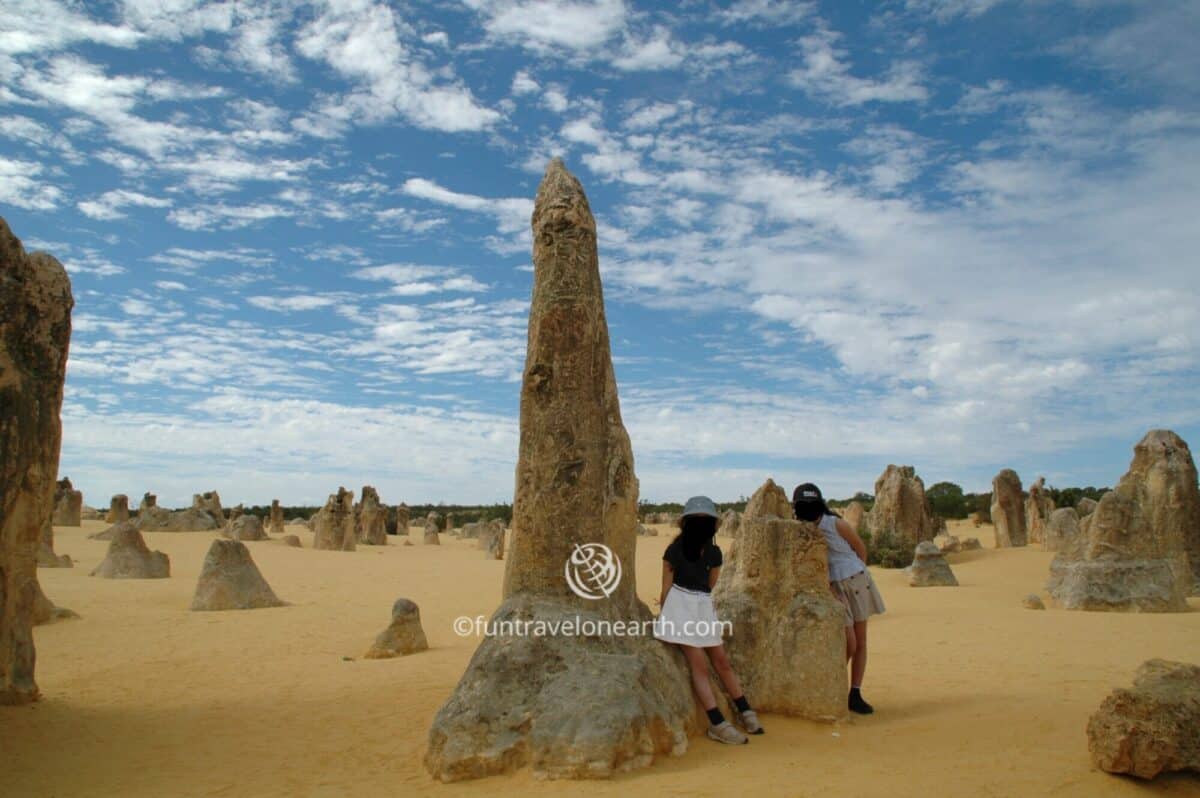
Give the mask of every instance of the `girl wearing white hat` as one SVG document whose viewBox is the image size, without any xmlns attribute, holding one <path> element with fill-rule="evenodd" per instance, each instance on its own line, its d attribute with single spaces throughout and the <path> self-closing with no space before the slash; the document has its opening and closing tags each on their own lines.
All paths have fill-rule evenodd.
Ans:
<svg viewBox="0 0 1200 798">
<path fill-rule="evenodd" d="M 660 600 L 661 611 L 654 624 L 654 637 L 665 642 L 679 645 L 689 665 L 694 690 L 710 721 L 708 736 L 719 743 L 742 744 L 749 742 L 747 736 L 726 719 L 717 707 L 709 676 L 710 661 L 736 708 L 747 733 L 762 734 L 764 730 L 744 695 L 739 680 L 733 671 L 721 637 L 721 625 L 716 616 L 711 591 L 717 581 L 723 560 L 722 554 L 714 539 L 719 517 L 715 505 L 708 497 L 699 496 L 688 499 L 680 520 L 680 532 L 667 548 L 663 557 L 662 590 Z"/>
</svg>

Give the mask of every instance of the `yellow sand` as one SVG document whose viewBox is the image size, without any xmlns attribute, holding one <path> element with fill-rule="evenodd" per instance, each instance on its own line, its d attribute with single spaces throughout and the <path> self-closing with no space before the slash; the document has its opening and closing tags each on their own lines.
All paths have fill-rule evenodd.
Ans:
<svg viewBox="0 0 1200 798">
<path fill-rule="evenodd" d="M 302 532 L 303 550 L 268 541 L 248 544 L 262 572 L 289 607 L 244 612 L 192 613 L 187 608 L 211 533 L 148 533 L 148 544 L 171 555 L 170 580 L 116 581 L 88 577 L 108 545 L 84 538 L 105 525 L 88 521 L 83 528 L 58 528 L 56 548 L 78 560 L 74 570 L 39 570 L 47 595 L 83 618 L 37 629 L 38 678 L 45 699 L 31 707 L 0 708 L 0 796 L 222 796 L 573 795 L 999 796 L 1198 795 L 1200 780 L 1194 776 L 1163 777 L 1150 787 L 1092 770 L 1086 749 L 1085 720 L 1114 685 L 1129 683 L 1136 666 L 1151 656 L 1200 662 L 1200 613 L 1140 615 L 1025 610 L 1020 599 L 1043 586 L 1051 555 L 1034 548 L 964 553 L 950 558 L 962 587 L 909 589 L 899 571 L 875 570 L 890 613 L 870 623 L 871 659 L 864 691 L 878 713 L 832 726 L 765 715 L 766 734 L 745 747 L 727 747 L 696 738 L 687 754 L 606 782 L 541 782 L 524 773 L 455 785 L 435 784 L 420 765 L 429 721 L 459 678 L 477 642 L 452 633 L 455 616 L 489 614 L 497 605 L 504 563 L 485 560 L 473 543 L 444 536 L 441 547 L 424 547 L 415 528 L 411 546 L 363 547 L 353 553 L 312 551 L 310 533 Z M 401 595 L 419 603 L 430 651 L 382 662 L 360 659 Z M 646 601 L 657 597 L 660 554 L 670 538 L 639 538 L 637 570 L 639 591 Z M 965 523 L 951 532 L 991 540 Z"/>
</svg>

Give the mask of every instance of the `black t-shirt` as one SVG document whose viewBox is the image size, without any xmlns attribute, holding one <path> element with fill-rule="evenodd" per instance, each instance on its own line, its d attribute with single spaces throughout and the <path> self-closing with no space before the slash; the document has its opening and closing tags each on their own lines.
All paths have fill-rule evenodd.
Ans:
<svg viewBox="0 0 1200 798">
<path fill-rule="evenodd" d="M 723 563 L 723 557 L 720 548 L 713 542 L 708 543 L 703 548 L 698 559 L 690 560 L 684 555 L 682 540 L 675 540 L 669 545 L 664 553 L 663 560 L 670 564 L 673 571 L 673 584 L 689 590 L 711 592 L 709 584 L 709 574 L 711 569 L 720 567 Z"/>
</svg>

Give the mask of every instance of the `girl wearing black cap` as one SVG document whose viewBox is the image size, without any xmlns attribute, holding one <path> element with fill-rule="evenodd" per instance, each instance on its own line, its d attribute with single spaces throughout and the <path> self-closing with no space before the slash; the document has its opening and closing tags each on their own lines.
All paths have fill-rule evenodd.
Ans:
<svg viewBox="0 0 1200 798">
<path fill-rule="evenodd" d="M 846 650 L 851 669 L 851 687 L 848 699 L 848 709 L 859 714 L 871 714 L 874 710 L 862 697 L 861 690 L 867 659 L 867 619 L 872 615 L 886 612 L 882 598 L 866 565 L 867 553 L 865 544 L 857 533 L 849 524 L 829 510 L 818 487 L 810 483 L 798 485 L 793 494 L 793 506 L 797 519 L 816 523 L 826 540 L 830 586 L 832 594 L 845 606 L 846 628 Z"/>
<path fill-rule="evenodd" d="M 723 645 L 720 625 L 715 612 L 711 591 L 717 581 L 723 560 L 721 551 L 714 541 L 718 519 L 716 507 L 708 497 L 698 496 L 688 500 L 680 520 L 680 532 L 666 549 L 663 558 L 663 577 L 660 601 L 661 611 L 654 625 L 654 636 L 662 641 L 679 645 L 689 665 L 694 690 L 710 720 L 709 737 L 721 743 L 742 744 L 749 742 L 747 736 L 726 719 L 717 707 L 709 677 L 710 661 L 739 713 L 747 733 L 762 734 L 764 729 L 746 699 Z"/>
</svg>

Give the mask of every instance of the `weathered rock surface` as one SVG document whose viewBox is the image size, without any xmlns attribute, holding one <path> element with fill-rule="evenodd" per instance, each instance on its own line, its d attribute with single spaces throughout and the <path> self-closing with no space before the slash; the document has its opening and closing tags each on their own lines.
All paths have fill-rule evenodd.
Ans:
<svg viewBox="0 0 1200 798">
<path fill-rule="evenodd" d="M 658 530 L 640 523 L 639 523 L 636 530 L 639 537 L 644 536 L 658 536 Z"/>
<path fill-rule="evenodd" d="M 1200 491 L 1197 487 L 1197 472 L 1186 442 L 1168 430 L 1152 430 L 1135 447 L 1131 466 L 1115 488 L 1103 496 L 1094 512 L 1081 520 L 1074 541 L 1060 550 L 1051 564 L 1051 577 L 1046 587 L 1058 604 L 1067 609 L 1167 612 L 1187 612 L 1186 598 L 1193 587 L 1194 576 L 1189 561 L 1189 539 L 1200 526 Z"/>
<path fill-rule="evenodd" d="M 492 550 L 495 538 L 501 538 L 500 549 L 501 555 L 503 551 L 503 538 L 505 534 L 505 527 L 502 521 L 495 519 L 487 522 L 479 522 L 473 530 L 477 548 L 484 551 Z M 465 525 L 463 539 L 467 538 L 465 533 L 466 527 Z"/>
<path fill-rule="evenodd" d="M 923 482 L 912 466 L 898 466 L 889 464 L 875 483 L 875 499 L 871 510 L 866 515 L 866 526 L 875 539 L 889 538 L 895 543 L 915 547 L 919 542 L 931 540 L 935 533 L 935 526 L 925 494 Z"/>
<path fill-rule="evenodd" d="M 962 550 L 962 545 L 959 537 L 943 534 L 934 537 L 932 542 L 942 554 L 956 553 Z"/>
<path fill-rule="evenodd" d="M 1053 510 L 1045 526 L 1045 531 L 1042 543 L 1045 550 L 1050 551 L 1060 551 L 1071 547 L 1079 534 L 1079 516 L 1076 508 L 1067 507 Z"/>
<path fill-rule="evenodd" d="M 192 509 L 195 510 L 206 512 L 214 519 L 218 526 L 224 526 L 228 520 L 223 509 L 219 495 L 217 490 L 211 491 L 193 495 Z"/>
<path fill-rule="evenodd" d="M 963 538 L 960 543 L 960 550 L 965 551 L 980 550 L 983 548 L 981 543 L 978 538 L 970 537 L 972 538 Z"/>
<path fill-rule="evenodd" d="M 411 520 L 411 514 L 410 509 L 404 502 L 396 507 L 396 535 L 409 535 L 409 527 Z"/>
<path fill-rule="evenodd" d="M 83 501 L 83 495 L 81 491 L 75 490 L 69 478 L 65 477 L 61 480 L 57 481 L 54 499 L 53 524 L 60 526 L 81 526 L 81 520 Z"/>
<path fill-rule="evenodd" d="M 61 439 L 61 407 L 74 301 L 67 273 L 55 259 L 43 253 L 28 254 L 0 217 L 0 704 L 20 704 L 36 700 L 39 694 L 35 678 L 35 650 L 31 631 L 41 591 L 37 581 L 36 556 L 43 523 L 53 515 Z"/>
<path fill-rule="evenodd" d="M 82 521 L 100 521 L 105 517 L 105 513 L 103 513 L 97 509 L 85 504 L 82 507 L 80 516 Z"/>
<path fill-rule="evenodd" d="M 753 494 L 747 504 L 742 516 L 743 520 L 750 518 L 771 517 L 786 519 L 794 519 L 794 513 L 791 503 L 786 492 L 769 477 Z"/>
<path fill-rule="evenodd" d="M 219 530 L 222 525 L 206 511 L 191 508 L 174 512 L 155 506 L 139 512 L 135 522 L 142 531 L 153 532 L 186 532 Z"/>
<path fill-rule="evenodd" d="M 733 538 L 737 536 L 741 520 L 741 515 L 735 510 L 730 509 L 723 513 L 720 520 L 718 528 L 718 534 L 724 535 Z M 656 530 L 650 533 L 656 535 Z"/>
<path fill-rule="evenodd" d="M 39 543 L 36 556 L 37 566 L 53 568 L 66 567 L 73 567 L 74 563 L 67 554 L 60 555 L 56 554 L 54 547 L 53 528 L 50 518 L 45 519 L 39 537 Z"/>
<path fill-rule="evenodd" d="M 728 554 L 713 594 L 719 618 L 732 624 L 732 634 L 725 643 L 735 671 L 757 710 L 832 721 L 845 715 L 848 684 L 845 665 L 844 607 L 830 595 L 824 538 L 814 524 L 764 515 L 751 515 L 748 509 L 742 520 L 738 539 Z"/>
<path fill-rule="evenodd" d="M 302 548 L 302 544 L 300 539 L 297 535 L 291 534 L 287 534 L 280 539 L 283 544 L 290 547 Z"/>
<path fill-rule="evenodd" d="M 1029 594 L 1022 600 L 1022 606 L 1028 609 L 1037 610 L 1044 610 L 1045 606 L 1041 598 L 1035 594 Z"/>
<path fill-rule="evenodd" d="M 612 584 L 607 599 L 592 602 L 573 593 L 563 574 L 572 556 L 588 558 L 588 544 L 605 544 L 629 570 L 635 562 L 638 485 L 628 436 L 622 424 L 601 290 L 594 222 L 580 184 L 555 158 L 546 169 L 533 214 L 534 283 L 520 405 L 520 439 L 511 535 L 501 605 L 490 620 L 498 624 L 517 621 L 649 622 L 651 612 L 637 599 L 635 580 L 629 574 Z M 450 698 L 440 709 L 430 730 L 425 765 L 435 777 L 449 782 L 528 767 L 543 777 L 606 777 L 687 749 L 687 734 L 700 728 L 682 656 L 648 636 L 604 635 L 498 636 L 484 638 Z M 599 576 L 617 573 L 604 567 Z"/>
<path fill-rule="evenodd" d="M 36 591 L 32 604 L 32 625 L 37 626 L 54 623 L 61 620 L 78 619 L 79 615 L 70 609 L 59 607 L 46 596 L 39 585 L 35 583 Z"/>
<path fill-rule="evenodd" d="M 864 520 L 866 515 L 865 507 L 858 501 L 851 501 L 841 512 L 842 518 L 849 524 L 851 528 L 857 532 L 863 531 Z"/>
<path fill-rule="evenodd" d="M 213 541 L 204 561 L 191 607 L 192 611 L 214 611 L 251 609 L 283 606 L 284 602 L 276 596 L 253 561 L 247 548 L 241 541 L 218 539 Z"/>
<path fill-rule="evenodd" d="M 230 521 L 225 530 L 225 535 L 233 540 L 246 541 L 260 541 L 269 539 L 261 520 L 258 516 L 248 513 L 244 513 Z"/>
<path fill-rule="evenodd" d="M 937 586 L 958 586 L 957 580 L 939 547 L 930 541 L 923 541 L 916 546 L 913 563 L 907 569 L 909 585 L 914 587 Z"/>
<path fill-rule="evenodd" d="M 91 572 L 92 576 L 113 579 L 147 579 L 166 578 L 170 576 L 169 557 L 164 552 L 150 550 L 137 526 L 132 522 L 127 521 L 112 528 L 109 545 L 105 559 Z"/>
<path fill-rule="evenodd" d="M 995 548 L 1019 547 L 1027 545 L 1028 538 L 1025 522 L 1024 499 L 1020 477 L 1011 469 L 1002 469 L 993 480 L 992 504 L 990 510 L 991 519 L 995 529 Z"/>
<path fill-rule="evenodd" d="M 311 520 L 314 535 L 313 548 L 323 550 L 337 550 L 352 551 L 356 549 L 357 538 L 355 516 L 353 509 L 353 493 L 340 486 L 337 493 L 329 496 L 325 505 Z"/>
<path fill-rule="evenodd" d="M 363 486 L 361 496 L 361 500 L 358 506 L 357 525 L 358 542 L 367 545 L 387 545 L 386 523 L 387 519 L 386 509 L 380 501 L 377 490 L 372 486 Z"/>
<path fill-rule="evenodd" d="M 1029 494 L 1025 502 L 1026 527 L 1028 541 L 1034 543 L 1044 543 L 1046 528 L 1049 518 L 1055 509 L 1054 501 L 1045 491 L 1045 477 L 1039 477 L 1029 488 Z"/>
<path fill-rule="evenodd" d="M 1132 688 L 1116 688 L 1090 718 L 1087 726 L 1088 748 L 1094 764 L 1106 772 L 1128 774 L 1150 780 L 1165 771 L 1200 771 L 1200 666 L 1154 658 L 1142 664 L 1137 671 Z"/>
<path fill-rule="evenodd" d="M 128 496 L 124 494 L 117 494 L 112 497 L 110 501 L 110 508 L 104 519 L 106 523 L 113 524 L 121 523 L 130 519 L 129 503 Z"/>
<path fill-rule="evenodd" d="M 284 534 L 285 523 L 283 510 L 278 499 L 273 499 L 270 509 L 266 527 L 269 535 L 280 535 Z"/>
<path fill-rule="evenodd" d="M 1098 504 L 1098 502 L 1090 498 L 1084 497 L 1077 502 L 1076 507 L 1080 518 L 1090 514 L 1094 511 Z"/>
<path fill-rule="evenodd" d="M 431 511 L 424 521 L 423 538 L 424 545 L 440 545 L 439 533 L 442 527 L 442 517 L 438 513 Z"/>
<path fill-rule="evenodd" d="M 363 657 L 367 659 L 385 659 L 416 653 L 428 649 L 428 644 L 420 620 L 419 608 L 413 601 L 401 597 L 393 604 L 391 624 L 377 636 L 374 643 Z"/>
</svg>

